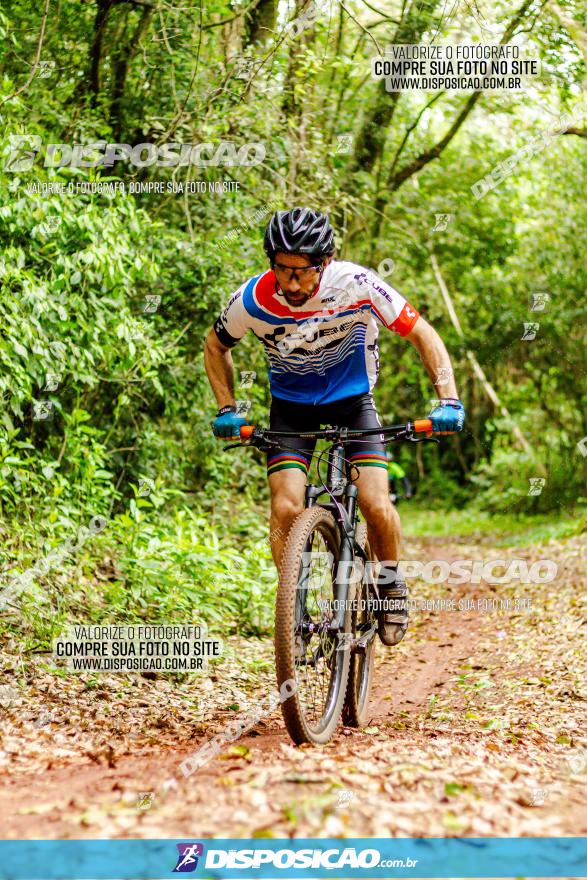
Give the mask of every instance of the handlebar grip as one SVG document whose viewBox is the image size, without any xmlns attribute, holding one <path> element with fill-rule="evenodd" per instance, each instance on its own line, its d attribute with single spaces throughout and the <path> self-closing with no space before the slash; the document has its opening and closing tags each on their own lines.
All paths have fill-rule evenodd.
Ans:
<svg viewBox="0 0 587 880">
<path fill-rule="evenodd" d="M 240 428 L 240 439 L 245 440 L 250 439 L 255 429 L 255 425 L 242 425 Z"/>
<path fill-rule="evenodd" d="M 429 419 L 419 419 L 414 421 L 414 432 L 424 432 L 428 433 L 432 432 L 432 421 Z"/>
</svg>

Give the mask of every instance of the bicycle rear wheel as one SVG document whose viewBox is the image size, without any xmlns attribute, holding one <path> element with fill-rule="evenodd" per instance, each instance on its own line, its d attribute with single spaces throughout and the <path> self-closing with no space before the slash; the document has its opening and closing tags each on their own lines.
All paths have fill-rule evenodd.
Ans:
<svg viewBox="0 0 587 880">
<path fill-rule="evenodd" d="M 369 719 L 371 689 L 372 685 L 376 644 L 377 621 L 374 612 L 369 610 L 368 603 L 375 595 L 372 584 L 373 574 L 373 567 L 365 564 L 356 592 L 356 610 L 353 610 L 351 628 L 354 638 L 370 639 L 363 649 L 355 647 L 351 654 L 346 696 L 343 712 L 343 724 L 354 727 L 361 727 L 366 725 Z M 356 532 L 356 542 L 365 550 L 368 562 L 375 562 L 368 543 L 366 523 L 359 523 Z"/>
<path fill-rule="evenodd" d="M 295 520 L 289 532 L 282 559 L 276 605 L 275 648 L 278 687 L 288 681 L 296 682 L 295 692 L 281 704 L 286 728 L 295 743 L 325 744 L 331 739 L 342 712 L 348 677 L 350 654 L 345 638 L 350 632 L 351 617 L 350 609 L 346 611 L 343 638 L 330 632 L 328 626 L 333 617 L 334 582 L 340 554 L 340 536 L 336 522 L 331 512 L 318 505 L 303 511 Z"/>
</svg>

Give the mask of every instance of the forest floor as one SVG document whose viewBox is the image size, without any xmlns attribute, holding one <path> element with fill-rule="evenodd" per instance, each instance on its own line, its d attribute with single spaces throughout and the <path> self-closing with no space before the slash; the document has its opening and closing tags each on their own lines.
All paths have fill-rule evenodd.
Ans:
<svg viewBox="0 0 587 880">
<path fill-rule="evenodd" d="M 178 766 L 239 714 L 275 689 L 271 640 L 232 638 L 225 641 L 225 658 L 204 676 L 179 682 L 135 676 L 58 674 L 47 655 L 33 656 L 24 668 L 11 654 L 3 654 L 0 684 L 0 837 L 5 838 L 179 838 L 208 837 L 567 836 L 587 834 L 587 748 L 586 577 L 581 568 L 582 536 L 519 548 L 496 549 L 491 535 L 407 540 L 407 559 L 551 559 L 558 563 L 558 576 L 551 584 L 458 585 L 411 582 L 412 597 L 472 599 L 476 607 L 469 611 L 415 611 L 405 640 L 394 649 L 378 645 L 370 724 L 363 731 L 340 727 L 330 744 L 321 748 L 291 746 L 279 709 L 186 779 Z M 512 610 L 482 612 L 484 598 L 512 599 Z M 516 608 L 515 600 L 530 600 L 532 606 Z"/>
</svg>

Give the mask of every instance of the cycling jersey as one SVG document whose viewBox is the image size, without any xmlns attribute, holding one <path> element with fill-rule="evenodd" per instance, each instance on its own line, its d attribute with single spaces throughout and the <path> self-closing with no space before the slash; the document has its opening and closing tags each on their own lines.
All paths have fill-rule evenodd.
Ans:
<svg viewBox="0 0 587 880">
<path fill-rule="evenodd" d="M 232 348 L 250 329 L 264 345 L 269 362 L 270 391 L 273 397 L 298 403 L 321 405 L 368 392 L 375 386 L 379 371 L 378 334 L 380 324 L 404 337 L 410 331 L 420 315 L 401 294 L 371 271 L 350 262 L 333 260 L 325 267 L 317 291 L 301 306 L 289 306 L 278 287 L 274 272 L 269 270 L 246 281 L 233 295 L 215 324 L 215 330 L 221 343 Z"/>
</svg>

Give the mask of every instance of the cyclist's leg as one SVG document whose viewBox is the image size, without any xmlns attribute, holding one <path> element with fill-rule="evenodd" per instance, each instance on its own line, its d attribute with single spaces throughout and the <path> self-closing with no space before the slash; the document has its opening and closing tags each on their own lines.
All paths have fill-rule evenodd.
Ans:
<svg viewBox="0 0 587 880">
<path fill-rule="evenodd" d="M 269 475 L 268 479 L 271 495 L 270 538 L 271 549 L 275 565 L 279 569 L 281 558 L 287 535 L 295 518 L 303 510 L 306 481 L 305 471 L 293 468 L 279 471 Z"/>
<path fill-rule="evenodd" d="M 267 454 L 267 468 L 271 499 L 270 541 L 273 558 L 278 569 L 287 535 L 295 517 L 303 510 L 306 480 L 315 442 L 307 439 L 293 438 L 283 438 L 279 449 L 275 449 Z M 270 411 L 270 429 L 277 431 L 315 430 L 319 426 L 311 423 L 312 413 L 308 413 L 305 406 L 273 398 Z"/>
<path fill-rule="evenodd" d="M 369 543 L 378 559 L 398 562 L 401 527 L 399 516 L 389 497 L 389 484 L 386 447 L 377 434 L 369 440 L 348 444 L 348 457 L 351 463 L 360 470 L 356 484 L 359 490 L 359 506 L 367 522 Z M 345 423 L 350 429 L 368 429 L 380 427 L 381 423 L 371 393 L 360 396 L 349 408 Z"/>
<path fill-rule="evenodd" d="M 377 558 L 382 561 L 386 560 L 396 565 L 400 555 L 401 524 L 398 512 L 389 497 L 387 475 L 384 470 L 376 466 L 366 464 L 359 466 L 359 475 L 355 483 L 359 490 L 358 500 L 360 509 L 367 522 L 369 543 Z"/>
</svg>

